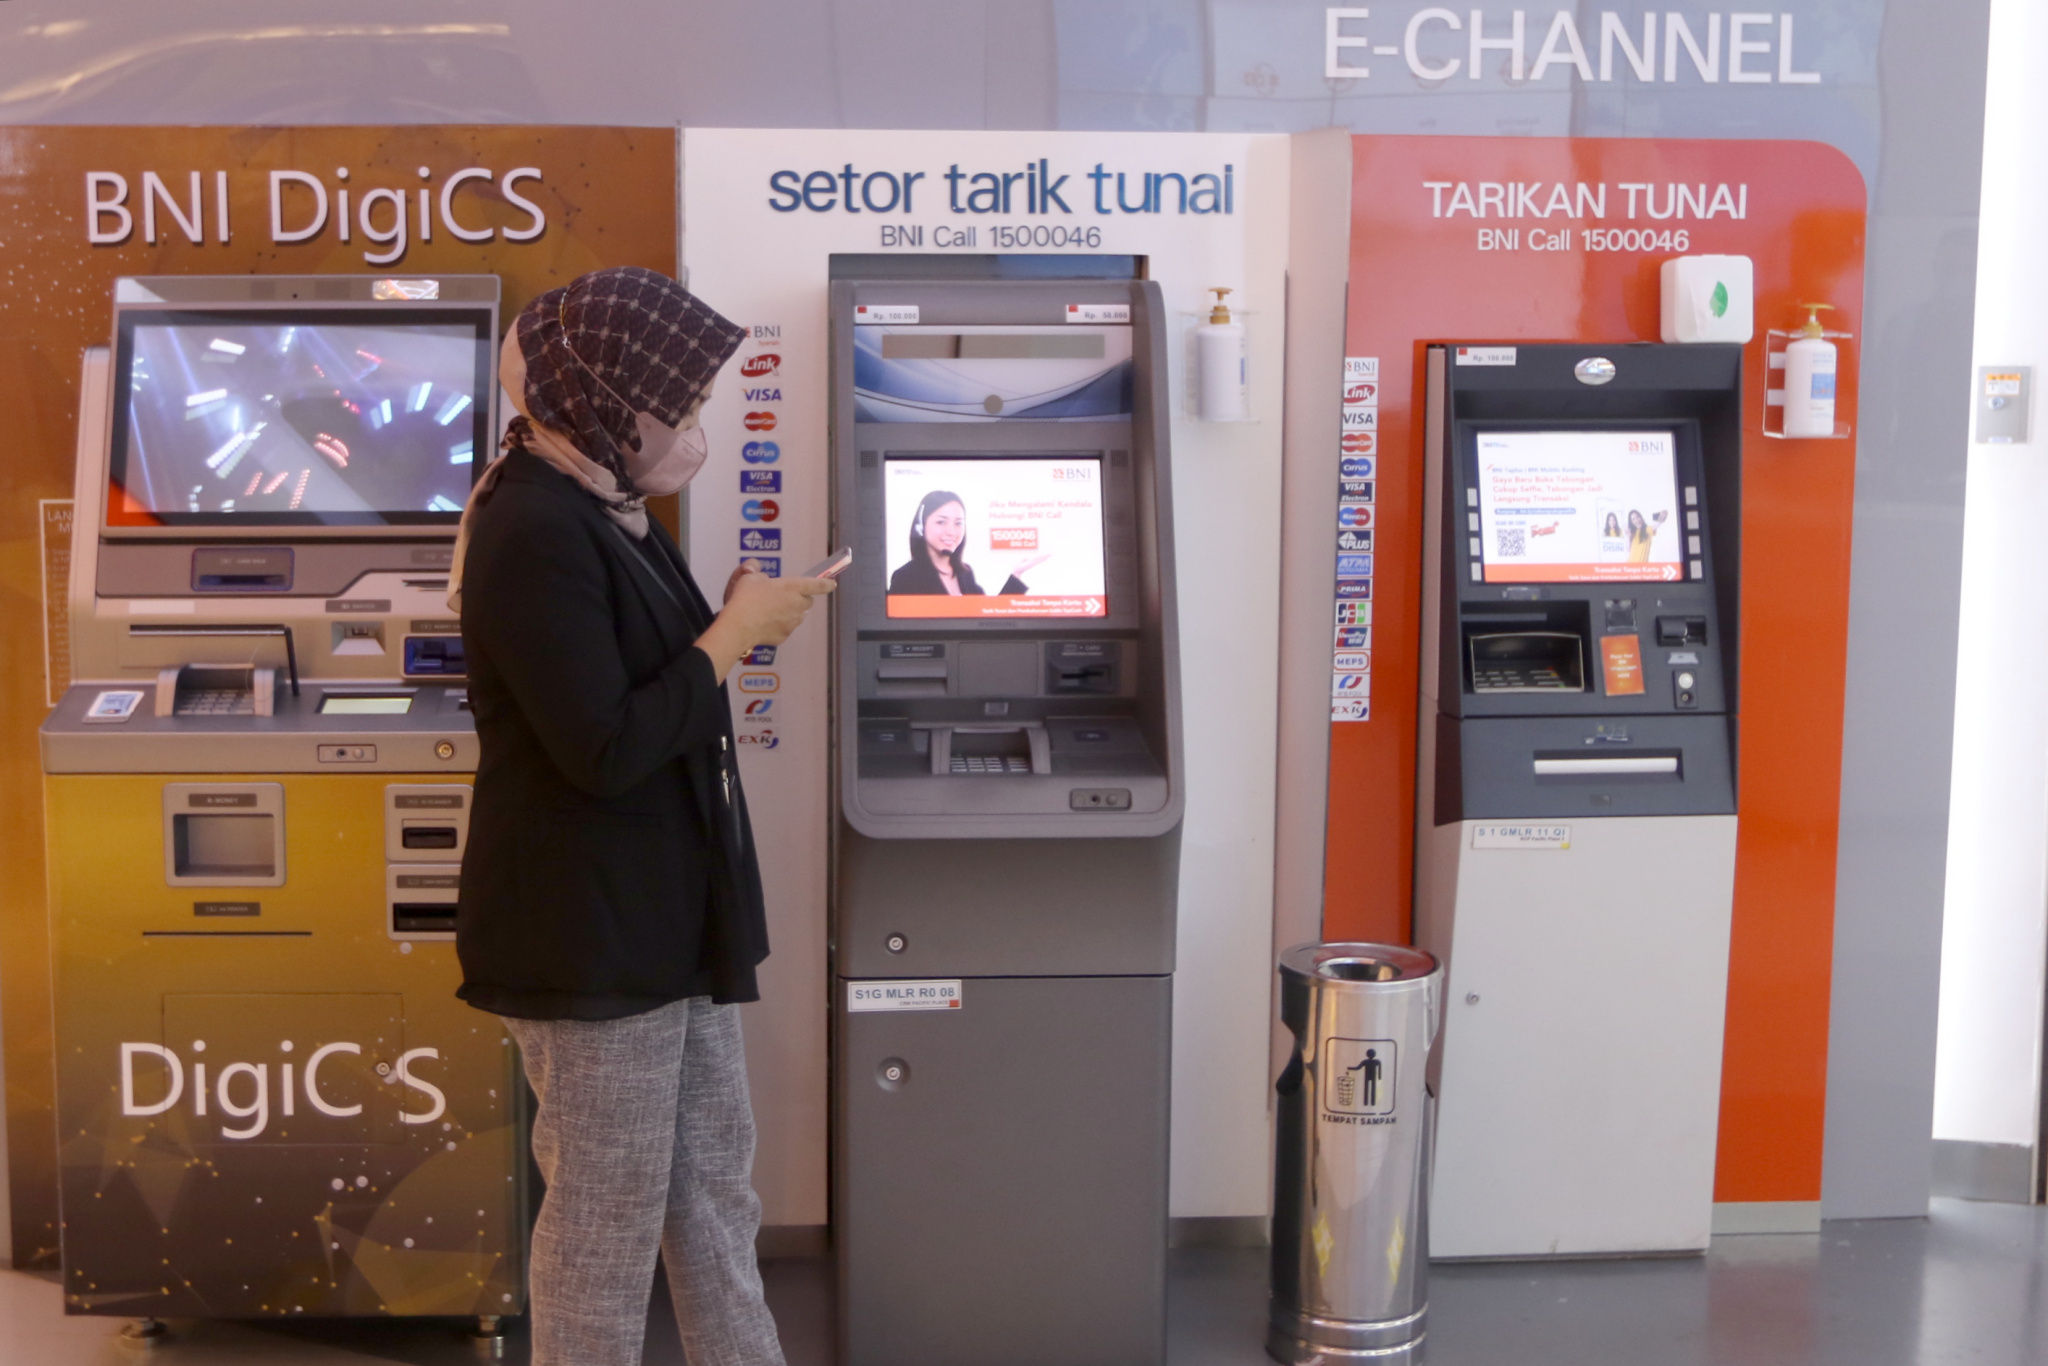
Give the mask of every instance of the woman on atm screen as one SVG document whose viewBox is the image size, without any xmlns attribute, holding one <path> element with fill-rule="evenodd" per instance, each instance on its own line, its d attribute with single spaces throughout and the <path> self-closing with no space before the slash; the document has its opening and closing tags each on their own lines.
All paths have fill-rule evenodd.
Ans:
<svg viewBox="0 0 2048 1366">
<path fill-rule="evenodd" d="M 1668 512 L 1659 510 L 1647 521 L 1639 510 L 1631 509 L 1628 514 L 1628 553 L 1627 558 L 1629 563 L 1644 563 L 1648 562 L 1654 536 L 1668 518 Z"/>
<path fill-rule="evenodd" d="M 888 591 L 892 595 L 921 596 L 980 596 L 986 594 L 960 552 L 966 537 L 966 518 L 963 498 L 947 490 L 934 490 L 923 497 L 914 514 L 909 534 L 910 559 L 892 573 Z M 1049 559 L 1049 551 L 1026 559 L 1018 564 L 999 590 L 1002 595 L 1025 594 L 1029 589 L 1019 576 Z"/>
<path fill-rule="evenodd" d="M 501 351 L 501 382 L 520 415 L 470 494 L 456 545 L 449 603 L 460 611 L 480 753 L 456 924 L 462 999 L 505 1020 L 538 1100 L 531 1143 L 547 1185 L 530 1253 L 534 1366 L 629 1366 L 639 1362 L 657 1251 L 663 1254 L 686 1352 L 696 1362 L 783 1366 L 753 1253 L 760 1207 L 750 1183 L 755 1138 L 736 1003 L 757 999 L 755 969 L 767 953 L 762 891 L 723 679 L 752 647 L 785 640 L 831 582 L 734 572 L 714 613 L 669 534 L 648 516 L 645 498 L 677 492 L 706 459 L 698 415 L 715 376 L 745 334 L 668 277 L 633 267 L 598 271 L 538 297 L 518 315 Z"/>
</svg>

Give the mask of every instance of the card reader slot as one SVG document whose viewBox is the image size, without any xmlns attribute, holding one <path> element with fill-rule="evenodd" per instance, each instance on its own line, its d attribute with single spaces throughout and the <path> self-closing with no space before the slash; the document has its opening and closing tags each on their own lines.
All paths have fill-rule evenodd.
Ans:
<svg viewBox="0 0 2048 1366">
<path fill-rule="evenodd" d="M 1660 778 L 1678 778 L 1682 776 L 1681 756 L 1675 751 L 1596 756 L 1539 752 L 1531 759 L 1534 777 L 1555 779 L 1633 777 Z"/>
<path fill-rule="evenodd" d="M 423 933 L 453 933 L 455 928 L 457 903 L 413 902 L 400 901 L 391 903 L 391 928 L 393 932 L 410 934 Z"/>
<path fill-rule="evenodd" d="M 401 847 L 408 849 L 454 849 L 458 845 L 459 833 L 455 825 L 431 826 L 406 824 L 401 833 Z"/>
</svg>

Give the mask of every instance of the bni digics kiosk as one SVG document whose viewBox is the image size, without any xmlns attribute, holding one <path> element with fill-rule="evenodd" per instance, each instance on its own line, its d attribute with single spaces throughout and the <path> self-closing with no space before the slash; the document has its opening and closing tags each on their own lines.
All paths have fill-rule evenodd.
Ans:
<svg viewBox="0 0 2048 1366">
<path fill-rule="evenodd" d="M 181 277 L 119 280 L 112 349 L 88 353 L 82 399 L 69 612 L 74 681 L 42 729 L 54 985 L 63 1271 L 66 1311 L 144 1318 L 387 1315 L 503 1316 L 523 1309 L 522 1104 L 514 1052 L 498 1021 L 454 1000 L 453 918 L 477 749 L 464 691 L 460 628 L 444 603 L 453 536 L 479 454 L 492 449 L 498 290 L 496 277 Z"/>
<path fill-rule="evenodd" d="M 1428 351 L 1427 496 L 1417 830 L 1417 939 L 1448 964 L 1430 1240 L 1435 1257 L 1586 1255 L 1704 1249 L 1710 1230 L 1735 845 L 1742 352 L 1735 346 L 1435 346 Z"/>
<path fill-rule="evenodd" d="M 831 291 L 835 537 L 856 553 L 835 600 L 834 1221 L 840 1272 L 840 1358 L 844 1366 L 1136 1366 L 1163 1361 L 1170 1019 L 1182 774 L 1161 292 L 1131 272 L 1079 279 L 971 278 L 1013 267 L 1001 258 L 943 265 L 955 278 L 921 276 L 917 259 L 863 260 L 876 274 L 836 280 Z"/>
</svg>

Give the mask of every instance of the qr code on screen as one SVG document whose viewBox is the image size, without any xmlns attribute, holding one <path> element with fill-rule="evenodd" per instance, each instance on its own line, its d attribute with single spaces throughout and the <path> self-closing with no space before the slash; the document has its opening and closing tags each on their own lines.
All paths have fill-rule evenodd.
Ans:
<svg viewBox="0 0 2048 1366">
<path fill-rule="evenodd" d="M 1518 558 L 1526 555 L 1526 530 L 1522 528 L 1497 528 L 1496 533 L 1496 555 L 1500 558 Z"/>
</svg>

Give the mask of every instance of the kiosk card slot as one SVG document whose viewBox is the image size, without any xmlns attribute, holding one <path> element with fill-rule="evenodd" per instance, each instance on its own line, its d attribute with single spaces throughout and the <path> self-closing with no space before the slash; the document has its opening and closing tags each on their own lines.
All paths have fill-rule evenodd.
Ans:
<svg viewBox="0 0 2048 1366">
<path fill-rule="evenodd" d="M 1583 639 L 1578 633 L 1557 631 L 1518 631 L 1468 635 L 1473 691 L 1484 693 L 1523 692 L 1585 692 Z"/>
<path fill-rule="evenodd" d="M 1617 777 L 1682 778 L 1681 756 L 1675 751 L 1649 753 L 1588 755 L 1538 752 L 1532 759 L 1532 772 L 1537 779 L 1607 779 Z"/>
</svg>

